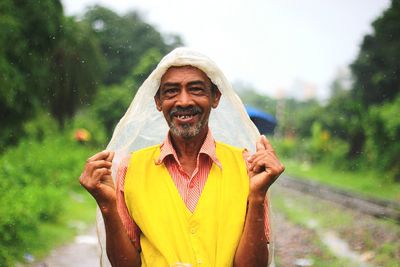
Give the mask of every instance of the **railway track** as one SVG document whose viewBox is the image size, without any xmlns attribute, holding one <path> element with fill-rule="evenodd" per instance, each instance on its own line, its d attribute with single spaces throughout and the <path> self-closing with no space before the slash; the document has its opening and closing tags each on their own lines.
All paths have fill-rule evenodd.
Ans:
<svg viewBox="0 0 400 267">
<path fill-rule="evenodd" d="M 362 196 L 358 194 L 329 186 L 318 183 L 318 182 L 295 178 L 283 174 L 278 180 L 277 183 L 284 187 L 289 188 L 327 200 L 331 201 L 346 207 L 357 210 L 363 213 L 377 217 L 393 220 L 398 224 L 400 224 L 400 202 L 389 201 L 368 197 Z"/>
</svg>

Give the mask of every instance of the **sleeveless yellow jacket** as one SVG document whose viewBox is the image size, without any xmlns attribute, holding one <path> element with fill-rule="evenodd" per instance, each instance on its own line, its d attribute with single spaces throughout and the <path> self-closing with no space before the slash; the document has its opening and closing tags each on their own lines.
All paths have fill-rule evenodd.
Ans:
<svg viewBox="0 0 400 267">
<path fill-rule="evenodd" d="M 242 154 L 242 150 L 222 143 L 216 142 L 216 149 L 217 158 L 221 163 L 221 169 L 214 162 L 196 208 L 193 214 L 188 210 L 181 197 L 167 169 L 164 164 L 156 164 L 159 157 L 160 145 L 150 147 L 137 151 L 132 154 L 125 180 L 124 192 L 126 205 L 131 216 L 140 228 L 142 232 L 140 239 L 142 252 L 141 253 L 142 266 L 159 267 L 170 266 L 176 263 L 188 263 L 192 266 L 220 267 L 232 266 L 235 253 L 243 230 L 249 190 L 249 180 Z"/>
</svg>

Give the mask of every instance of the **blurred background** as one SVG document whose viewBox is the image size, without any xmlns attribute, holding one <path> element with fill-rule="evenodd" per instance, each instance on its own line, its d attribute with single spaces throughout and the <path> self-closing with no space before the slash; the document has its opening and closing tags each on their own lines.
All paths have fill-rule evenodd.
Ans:
<svg viewBox="0 0 400 267">
<path fill-rule="evenodd" d="M 0 266 L 97 266 L 94 231 L 95 203 L 79 185 L 78 179 L 86 158 L 105 147 L 117 122 L 121 118 L 139 87 L 163 56 L 174 48 L 183 45 L 195 48 L 212 58 L 223 70 L 246 106 L 249 115 L 262 132 L 269 137 L 286 168 L 285 174 L 271 191 L 274 214 L 275 266 L 397 266 L 400 261 L 400 114 L 400 0 L 360 0 L 320 2 L 308 0 L 195 1 L 95 1 L 51 0 L 31 1 L 1 0 L 0 5 Z"/>
</svg>

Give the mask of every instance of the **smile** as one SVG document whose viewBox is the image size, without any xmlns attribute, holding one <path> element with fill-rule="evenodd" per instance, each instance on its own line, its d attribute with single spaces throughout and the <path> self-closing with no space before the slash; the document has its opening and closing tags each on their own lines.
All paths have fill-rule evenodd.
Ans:
<svg viewBox="0 0 400 267">
<path fill-rule="evenodd" d="M 197 115 L 195 114 L 176 114 L 174 117 L 179 121 L 185 123 L 191 122 L 194 118 Z"/>
<path fill-rule="evenodd" d="M 173 108 L 170 113 L 171 118 L 172 118 L 176 119 L 178 123 L 189 123 L 194 122 L 195 119 L 197 115 L 201 114 L 202 110 L 201 108 L 195 106 L 193 107 L 183 108 L 179 107 Z"/>
<path fill-rule="evenodd" d="M 191 118 L 195 115 L 179 115 L 175 116 L 178 117 L 180 119 L 186 119 Z"/>
</svg>

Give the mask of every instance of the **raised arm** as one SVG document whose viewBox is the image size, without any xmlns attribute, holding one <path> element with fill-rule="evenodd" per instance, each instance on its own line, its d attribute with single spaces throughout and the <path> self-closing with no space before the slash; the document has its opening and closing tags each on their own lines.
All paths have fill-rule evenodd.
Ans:
<svg viewBox="0 0 400 267">
<path fill-rule="evenodd" d="M 245 222 L 244 230 L 235 255 L 234 264 L 235 267 L 243 266 L 250 267 L 252 266 L 263 267 L 268 265 L 268 241 L 265 234 L 265 222 L 264 209 L 266 194 L 269 188 L 284 170 L 284 166 L 279 161 L 271 145 L 265 136 L 261 136 L 256 144 L 256 152 L 254 155 L 247 157 L 247 166 L 250 179 L 250 190 L 248 200 L 248 207 Z"/>
<path fill-rule="evenodd" d="M 124 228 L 117 210 L 116 195 L 114 183 L 111 174 L 111 167 L 114 154 L 113 152 L 103 151 L 96 154 L 87 160 L 85 167 L 80 177 L 80 183 L 95 199 L 101 211 L 104 221 L 106 233 L 106 246 L 107 254 L 112 266 L 141 266 L 140 254 L 134 247 L 127 234 Z"/>
</svg>

